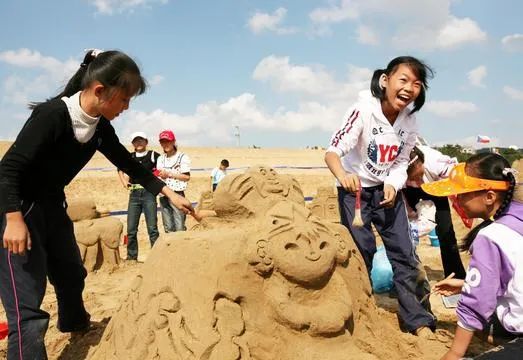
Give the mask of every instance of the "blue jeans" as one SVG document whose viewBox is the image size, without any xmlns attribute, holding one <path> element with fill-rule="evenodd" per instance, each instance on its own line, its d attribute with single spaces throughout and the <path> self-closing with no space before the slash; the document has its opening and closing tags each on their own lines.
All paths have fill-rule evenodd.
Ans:
<svg viewBox="0 0 523 360">
<path fill-rule="evenodd" d="M 186 230 L 185 222 L 186 218 L 186 214 L 172 205 L 167 197 L 163 196 L 160 199 L 161 212 L 164 228 L 166 233 Z"/>
<path fill-rule="evenodd" d="M 135 189 L 130 192 L 129 198 L 127 222 L 127 233 L 128 237 L 127 252 L 127 259 L 132 259 L 136 260 L 138 257 L 138 247 L 137 234 L 139 221 L 142 211 L 144 214 L 148 233 L 151 246 L 152 247 L 159 236 L 159 232 L 157 226 L 157 207 L 156 196 L 144 189 Z"/>
</svg>

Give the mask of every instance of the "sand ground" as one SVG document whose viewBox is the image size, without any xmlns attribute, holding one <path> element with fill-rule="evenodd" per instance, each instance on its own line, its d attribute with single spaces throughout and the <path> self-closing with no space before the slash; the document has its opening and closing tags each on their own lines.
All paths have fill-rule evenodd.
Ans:
<svg viewBox="0 0 523 360">
<path fill-rule="evenodd" d="M 52 286 L 48 286 L 42 308 L 52 315 L 46 339 L 46 343 L 50 359 L 87 359 L 99 341 L 108 322 L 127 292 L 131 282 L 140 270 L 142 263 L 124 263 L 118 268 L 111 271 L 106 270 L 90 273 L 87 278 L 84 296 L 86 307 L 91 314 L 96 328 L 80 338 L 58 332 L 56 326 L 57 308 Z M 235 148 L 181 148 L 191 157 L 193 170 L 187 196 L 192 201 L 198 201 L 201 192 L 210 189 L 209 178 L 210 169 L 217 165 L 222 158 L 228 158 L 231 164 L 232 172 L 243 171 L 234 169 L 257 164 L 276 166 L 311 167 L 302 169 L 293 169 L 277 168 L 278 173 L 289 173 L 296 177 L 302 187 L 305 196 L 314 196 L 319 186 L 333 186 L 333 179 L 323 162 L 323 151 L 304 149 L 257 149 Z M 88 197 L 94 199 L 99 209 L 106 210 L 123 210 L 127 208 L 128 192 L 119 183 L 115 168 L 98 152 L 87 166 L 67 188 L 66 192 L 69 199 Z M 433 310 L 439 320 L 439 328 L 436 341 L 450 347 L 456 320 L 454 309 L 445 309 L 439 297 L 433 296 L 431 302 Z M 438 248 L 431 247 L 427 239 L 423 239 L 418 250 L 431 284 L 444 277 Z M 377 302 L 384 310 L 386 321 L 396 322 L 397 301 L 386 294 L 376 296 Z M 139 229 L 139 261 L 145 261 L 150 250 L 143 217 Z M 490 347 L 476 339 L 470 350 L 471 356 Z M 459 220 L 455 220 L 455 226 L 458 237 L 462 237 L 467 232 Z M 5 357 L 6 340 L 0 341 L 0 358 Z M 119 250 L 123 259 L 126 255 L 126 247 L 122 244 Z M 0 142 L 0 154 L 4 153 L 8 144 Z M 442 354 L 435 353 L 425 359 L 439 359 Z M 0 321 L 5 320 L 5 314 L 0 305 Z M 159 215 L 159 230 L 163 231 L 161 219 Z M 121 221 L 125 224 L 125 216 L 120 216 Z M 188 227 L 194 220 L 188 219 Z M 96 170 L 86 170 L 93 168 L 103 168 Z"/>
</svg>

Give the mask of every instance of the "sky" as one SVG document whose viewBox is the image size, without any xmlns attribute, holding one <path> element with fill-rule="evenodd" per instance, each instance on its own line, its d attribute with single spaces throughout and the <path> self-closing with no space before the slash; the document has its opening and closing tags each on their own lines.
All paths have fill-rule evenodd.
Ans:
<svg viewBox="0 0 523 360">
<path fill-rule="evenodd" d="M 13 140 L 30 114 L 26 104 L 31 101 L 41 101 L 58 93 L 81 63 L 86 48 L 122 50 L 136 60 L 149 84 L 148 92 L 132 100 L 129 110 L 113 121 L 121 141 L 128 144 L 131 132 L 145 131 L 154 142 L 162 129 L 173 129 L 181 146 L 237 146 L 239 133 L 240 146 L 285 147 L 327 146 L 331 136 L 342 124 L 345 111 L 357 99 L 358 91 L 368 89 L 373 70 L 385 67 L 395 56 L 410 55 L 423 59 L 435 70 L 435 78 L 430 80 L 426 103 L 417 116 L 420 133 L 432 145 L 455 144 L 477 147 L 476 135 L 490 136 L 493 146 L 523 146 L 523 21 L 523 0 L 304 0 L 284 1 L 222 0 L 218 1 L 138 0 L 1 0 L 0 5 L 0 139 Z"/>
</svg>

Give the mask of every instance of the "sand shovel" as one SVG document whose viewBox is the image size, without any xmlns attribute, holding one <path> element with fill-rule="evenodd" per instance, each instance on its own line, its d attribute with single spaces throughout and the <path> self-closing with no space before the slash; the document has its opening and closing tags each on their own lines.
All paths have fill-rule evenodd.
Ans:
<svg viewBox="0 0 523 360">
<path fill-rule="evenodd" d="M 358 182 L 358 189 L 356 190 L 355 213 L 352 225 L 354 227 L 363 227 L 364 225 L 361 214 L 361 182 Z"/>
<path fill-rule="evenodd" d="M 0 322 L 0 340 L 2 340 L 7 337 L 8 333 L 8 324 L 4 322 Z"/>
</svg>

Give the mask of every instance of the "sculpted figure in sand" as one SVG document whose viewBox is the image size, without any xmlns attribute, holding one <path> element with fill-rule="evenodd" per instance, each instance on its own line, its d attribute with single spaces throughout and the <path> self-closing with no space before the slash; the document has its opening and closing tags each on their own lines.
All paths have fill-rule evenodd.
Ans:
<svg viewBox="0 0 523 360">
<path fill-rule="evenodd" d="M 88 272 L 99 269 L 104 266 L 112 267 L 117 266 L 120 262 L 119 250 L 118 249 L 123 229 L 123 225 L 119 219 L 108 217 L 100 218 L 101 214 L 96 209 L 94 202 L 90 200 L 79 200 L 71 202 L 68 207 L 68 215 L 73 221 L 75 237 L 79 248 L 81 257 L 85 267 Z"/>
<path fill-rule="evenodd" d="M 331 222 L 340 223 L 340 216 L 339 212 L 338 205 L 337 195 L 332 187 L 320 187 L 317 189 L 317 193 L 310 204 L 309 207 L 313 215 Z"/>
<path fill-rule="evenodd" d="M 304 205 L 303 193 L 298 183 L 291 175 L 279 174 L 272 168 L 262 165 L 250 167 L 244 174 L 228 176 L 222 181 L 213 196 L 214 209 L 219 216 L 231 216 L 249 217 L 262 215 L 273 205 L 275 201 L 286 199 L 299 204 Z"/>
<path fill-rule="evenodd" d="M 222 211 L 228 222 L 217 229 L 169 234 L 153 248 L 127 299 L 112 318 L 92 359 L 105 359 L 292 360 L 327 359 L 332 360 L 385 358 L 392 352 L 409 356 L 414 354 L 397 341 L 398 331 L 381 320 L 371 294 L 371 289 L 364 263 L 346 229 L 340 225 L 330 223 L 315 216 L 303 205 L 303 195 L 297 183 L 289 177 L 278 175 L 269 168 L 256 167 L 241 175 L 226 177 L 213 195 L 216 212 Z M 225 199 L 231 200 L 230 207 L 226 207 Z"/>
<path fill-rule="evenodd" d="M 263 291 L 272 307 L 277 321 L 296 330 L 304 331 L 314 336 L 336 333 L 343 329 L 347 320 L 352 316 L 352 305 L 351 296 L 346 285 L 339 275 L 335 273 L 336 266 L 347 261 L 349 256 L 347 243 L 342 239 L 341 235 L 332 231 L 303 207 L 290 203 L 282 202 L 270 210 L 255 236 L 250 239 L 256 243 L 256 253 L 251 255 L 250 264 L 255 267 L 256 272 L 265 278 Z"/>
</svg>

